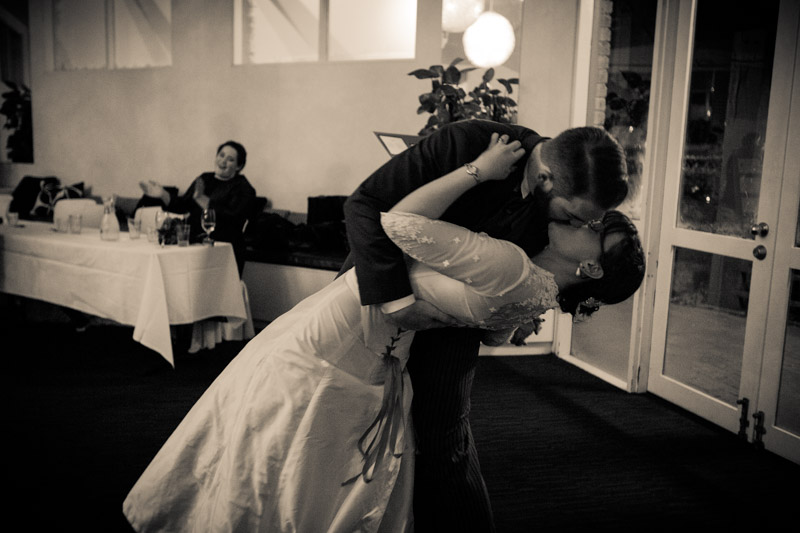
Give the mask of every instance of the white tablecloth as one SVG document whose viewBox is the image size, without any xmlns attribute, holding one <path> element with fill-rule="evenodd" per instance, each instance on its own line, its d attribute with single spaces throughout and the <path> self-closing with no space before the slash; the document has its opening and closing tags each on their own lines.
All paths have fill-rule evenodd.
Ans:
<svg viewBox="0 0 800 533">
<path fill-rule="evenodd" d="M 134 327 L 133 339 L 161 354 L 174 366 L 170 329 L 170 324 L 187 324 L 211 317 L 222 316 L 240 324 L 246 317 L 246 310 L 236 263 L 231 245 L 217 242 L 213 247 L 201 245 L 161 247 L 143 237 L 131 241 L 126 233 L 121 233 L 118 241 L 102 241 L 98 229 L 84 228 L 81 234 L 55 233 L 52 224 L 23 221 L 24 227 L 10 227 L 6 224 L 0 225 L 0 291 L 58 304 Z"/>
</svg>

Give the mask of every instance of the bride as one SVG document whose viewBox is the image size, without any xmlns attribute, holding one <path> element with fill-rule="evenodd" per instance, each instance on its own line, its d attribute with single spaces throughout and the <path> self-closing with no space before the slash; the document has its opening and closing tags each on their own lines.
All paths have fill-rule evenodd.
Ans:
<svg viewBox="0 0 800 533">
<path fill-rule="evenodd" d="M 247 344 L 196 403 L 152 461 L 123 502 L 123 512 L 136 531 L 289 531 L 296 532 L 413 531 L 412 505 L 414 446 L 410 408 L 413 388 L 405 368 L 413 333 L 391 325 L 376 306 L 360 306 L 355 270 L 351 270 L 274 321 Z M 528 323 L 552 307 L 576 314 L 587 299 L 608 304 L 623 301 L 639 287 L 644 273 L 644 258 L 635 228 L 622 213 L 608 212 L 602 229 L 550 223 L 550 246 L 530 260 L 519 247 L 436 219 L 450 203 L 476 183 L 463 167 L 416 190 L 381 217 L 386 234 L 406 253 L 415 297 L 430 302 L 464 326 L 504 330 Z M 507 144 L 494 135 L 486 151 L 473 162 L 486 179 L 503 179 L 523 152 L 518 141 Z"/>
</svg>

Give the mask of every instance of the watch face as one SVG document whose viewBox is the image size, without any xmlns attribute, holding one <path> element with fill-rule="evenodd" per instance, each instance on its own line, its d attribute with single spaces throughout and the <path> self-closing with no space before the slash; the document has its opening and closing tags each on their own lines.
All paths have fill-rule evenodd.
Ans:
<svg viewBox="0 0 800 533">
<path fill-rule="evenodd" d="M 466 172 L 474 178 L 476 182 L 480 183 L 481 181 L 477 167 L 476 167 L 468 162 L 465 166 Z"/>
</svg>

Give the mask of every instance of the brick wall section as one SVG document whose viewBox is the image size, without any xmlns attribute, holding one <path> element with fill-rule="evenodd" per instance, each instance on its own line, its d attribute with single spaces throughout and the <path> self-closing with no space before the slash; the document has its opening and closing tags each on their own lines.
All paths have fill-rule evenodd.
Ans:
<svg viewBox="0 0 800 533">
<path fill-rule="evenodd" d="M 594 49 L 596 54 L 595 63 L 596 67 L 594 81 L 595 85 L 592 109 L 592 122 L 594 126 L 602 127 L 605 119 L 608 73 L 611 44 L 611 27 L 613 7 L 613 0 L 598 0 L 596 4 L 595 43 Z"/>
</svg>

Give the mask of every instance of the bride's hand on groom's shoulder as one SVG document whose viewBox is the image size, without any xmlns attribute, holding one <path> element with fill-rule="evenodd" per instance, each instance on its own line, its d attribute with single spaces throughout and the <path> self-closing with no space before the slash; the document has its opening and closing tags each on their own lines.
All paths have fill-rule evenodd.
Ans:
<svg viewBox="0 0 800 533">
<path fill-rule="evenodd" d="M 493 133 L 487 149 L 474 161 L 474 166 L 479 169 L 479 180 L 486 181 L 501 180 L 508 176 L 516 167 L 515 163 L 526 153 L 519 140 L 509 141 L 508 136 Z"/>
<path fill-rule="evenodd" d="M 462 325 L 456 319 L 444 313 L 428 302 L 421 300 L 417 300 L 413 304 L 392 313 L 387 314 L 387 319 L 393 324 L 406 330 L 418 331 L 437 328 Z"/>
</svg>

